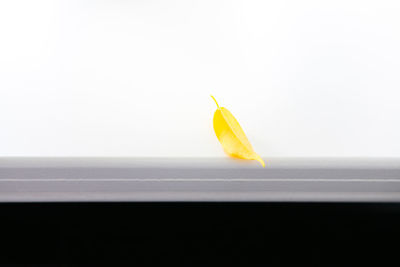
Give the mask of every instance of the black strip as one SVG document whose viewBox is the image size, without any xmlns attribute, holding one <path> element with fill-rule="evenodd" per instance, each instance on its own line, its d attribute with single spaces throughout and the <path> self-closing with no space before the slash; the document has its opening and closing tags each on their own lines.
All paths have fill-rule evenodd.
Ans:
<svg viewBox="0 0 400 267">
<path fill-rule="evenodd" d="M 400 204 L 351 203 L 142 203 L 10 203 L 0 205 L 0 264 L 44 264 L 69 266 L 79 264 L 106 264 L 113 267 L 118 262 L 127 263 L 131 266 L 287 266 L 349 266 L 369 264 L 373 263 L 377 266 L 398 266 L 399 260 L 400 220 Z"/>
</svg>

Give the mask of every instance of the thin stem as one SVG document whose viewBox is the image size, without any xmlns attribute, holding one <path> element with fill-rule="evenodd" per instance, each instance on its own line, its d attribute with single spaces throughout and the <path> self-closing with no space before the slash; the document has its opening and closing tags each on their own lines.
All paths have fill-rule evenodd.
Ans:
<svg viewBox="0 0 400 267">
<path fill-rule="evenodd" d="M 215 102 L 219 110 L 220 107 L 217 102 L 215 98 L 213 97 L 215 96 L 210 95 Z"/>
</svg>

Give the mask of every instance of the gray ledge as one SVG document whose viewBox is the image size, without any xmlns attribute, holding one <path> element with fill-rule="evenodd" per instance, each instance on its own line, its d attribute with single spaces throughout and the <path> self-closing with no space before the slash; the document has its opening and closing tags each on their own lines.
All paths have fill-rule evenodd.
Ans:
<svg viewBox="0 0 400 267">
<path fill-rule="evenodd" d="M 301 201 L 400 202 L 400 159 L 392 158 L 365 158 L 305 158 L 301 159 L 279 158 L 268 159 L 266 168 L 260 167 L 257 163 L 230 159 L 194 158 L 173 159 L 161 158 L 0 158 L 0 201 L 5 202 L 60 201 Z"/>
</svg>

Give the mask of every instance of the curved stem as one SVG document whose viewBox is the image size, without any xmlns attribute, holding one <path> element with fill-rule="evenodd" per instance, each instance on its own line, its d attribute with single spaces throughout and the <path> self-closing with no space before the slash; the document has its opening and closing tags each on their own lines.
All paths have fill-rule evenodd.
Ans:
<svg viewBox="0 0 400 267">
<path fill-rule="evenodd" d="M 215 96 L 210 95 L 215 102 L 219 110 L 220 107 L 217 102 L 215 98 L 213 97 Z"/>
</svg>

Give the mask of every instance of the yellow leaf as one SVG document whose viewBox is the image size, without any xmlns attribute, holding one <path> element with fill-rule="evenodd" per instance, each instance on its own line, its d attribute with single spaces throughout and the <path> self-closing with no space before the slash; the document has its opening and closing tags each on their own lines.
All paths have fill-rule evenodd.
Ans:
<svg viewBox="0 0 400 267">
<path fill-rule="evenodd" d="M 238 122 L 232 114 L 225 108 L 219 106 L 215 98 L 211 96 L 217 105 L 217 109 L 214 114 L 213 123 L 214 131 L 224 150 L 227 154 L 233 157 L 244 159 L 252 160 L 256 160 L 261 163 L 262 166 L 265 167 L 265 163 L 259 155 L 255 153 L 243 130 Z"/>
</svg>

